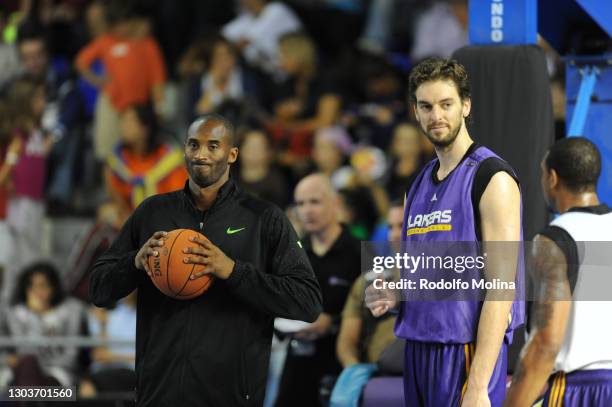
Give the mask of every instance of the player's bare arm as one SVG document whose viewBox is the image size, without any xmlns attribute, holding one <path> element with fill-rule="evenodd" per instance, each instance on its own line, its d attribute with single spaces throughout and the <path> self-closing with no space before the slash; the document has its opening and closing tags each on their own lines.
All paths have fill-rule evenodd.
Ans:
<svg viewBox="0 0 612 407">
<path fill-rule="evenodd" d="M 521 353 L 518 365 L 505 401 L 504 406 L 531 406 L 543 390 L 547 379 L 552 372 L 555 359 L 561 347 L 565 333 L 571 305 L 571 296 L 569 283 L 567 275 L 567 261 L 561 249 L 550 239 L 542 235 L 537 235 L 534 239 L 531 256 L 534 260 L 535 273 L 538 279 L 537 286 L 540 299 L 536 302 L 533 312 L 533 319 L 534 323 L 527 342 Z"/>
<path fill-rule="evenodd" d="M 490 401 L 488 395 L 488 385 L 501 348 L 506 329 L 508 324 L 512 301 L 489 300 L 485 299 L 479 321 L 474 359 L 469 372 L 467 388 L 463 399 L 462 406 L 490 406 Z M 492 177 L 483 194 L 479 206 L 481 221 L 481 228 L 485 252 L 487 252 L 487 242 L 519 242 L 521 237 L 520 191 L 516 182 L 507 172 L 499 172 Z M 492 250 L 496 254 L 488 256 L 485 272 L 485 278 L 491 279 L 502 274 L 505 279 L 515 276 L 517 255 L 511 256 L 498 250 Z"/>
</svg>

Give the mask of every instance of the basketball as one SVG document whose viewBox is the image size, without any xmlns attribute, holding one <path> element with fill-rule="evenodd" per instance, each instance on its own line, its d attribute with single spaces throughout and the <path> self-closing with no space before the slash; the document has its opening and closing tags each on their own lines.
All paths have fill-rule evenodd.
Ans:
<svg viewBox="0 0 612 407">
<path fill-rule="evenodd" d="M 195 236 L 207 240 L 205 236 L 195 231 L 188 229 L 177 229 L 167 233 L 165 239 L 164 246 L 158 249 L 159 256 L 150 256 L 148 259 L 148 264 L 151 271 L 151 278 L 154 285 L 164 294 L 172 298 L 180 300 L 187 300 L 195 298 L 203 294 L 211 285 L 214 277 L 211 275 L 204 275 L 195 279 L 189 279 L 194 274 L 203 271 L 204 266 L 200 265 L 183 263 L 183 259 L 189 255 L 183 253 L 183 249 L 196 246 L 197 244 L 189 240 Z"/>
</svg>

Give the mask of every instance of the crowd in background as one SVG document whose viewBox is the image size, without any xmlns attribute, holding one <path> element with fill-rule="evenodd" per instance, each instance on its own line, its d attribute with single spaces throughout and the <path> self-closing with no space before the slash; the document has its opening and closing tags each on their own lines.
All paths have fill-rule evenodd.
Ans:
<svg viewBox="0 0 612 407">
<path fill-rule="evenodd" d="M 415 176 L 433 154 L 433 148 L 411 120 L 406 100 L 406 81 L 411 65 L 428 56 L 448 56 L 467 43 L 467 0 L 240 0 L 233 3 L 226 0 L 108 0 L 5 0 L 0 9 L 0 257 L 3 317 L 0 323 L 0 335 L 85 336 L 131 339 L 135 328 L 134 298 L 129 297 L 111 311 L 88 307 L 86 274 L 90 264 L 109 244 L 130 213 L 145 197 L 182 188 L 187 177 L 183 164 L 182 141 L 188 124 L 199 115 L 216 112 L 234 121 L 239 134 L 240 160 L 232 169 L 232 177 L 244 189 L 285 209 L 299 234 L 312 233 L 295 203 L 296 185 L 311 173 L 324 174 L 337 196 L 336 219 L 354 240 L 386 239 L 385 219 L 397 200 L 401 201 Z M 6 349 L 0 384 L 79 384 L 82 396 L 133 388 L 134 353 L 130 346 L 97 347 L 90 350 L 56 345 L 44 347 L 15 347 Z M 42 245 L 44 219 L 69 216 L 95 219 L 95 223 L 78 243 L 68 270 L 57 270 Z M 337 375 L 348 356 L 336 357 L 335 348 L 343 306 L 352 287 L 352 280 L 344 288 L 327 291 L 332 319 L 327 334 L 329 373 Z M 558 133 L 562 135 L 565 118 L 562 73 L 551 50 L 547 49 Z"/>
</svg>

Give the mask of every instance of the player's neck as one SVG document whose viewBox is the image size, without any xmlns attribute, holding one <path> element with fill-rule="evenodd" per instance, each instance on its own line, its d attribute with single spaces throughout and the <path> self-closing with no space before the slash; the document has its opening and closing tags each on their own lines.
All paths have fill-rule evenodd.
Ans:
<svg viewBox="0 0 612 407">
<path fill-rule="evenodd" d="M 456 139 L 451 145 L 441 148 L 436 147 L 435 151 L 440 163 L 439 169 L 437 175 L 439 179 L 444 179 L 459 163 L 469 148 L 473 143 L 473 141 L 467 132 L 467 130 L 463 127 Z"/>
<path fill-rule="evenodd" d="M 563 213 L 567 212 L 570 208 L 578 208 L 594 206 L 601 204 L 595 191 L 592 192 L 587 192 L 578 194 L 574 194 L 567 192 L 561 195 L 558 200 L 558 207 L 559 213 Z"/>
<path fill-rule="evenodd" d="M 228 181 L 229 177 L 229 172 L 226 172 L 219 180 L 212 184 L 208 186 L 203 188 L 196 184 L 193 180 L 189 179 L 189 187 L 193 197 L 196 205 L 198 209 L 204 211 L 210 209 L 214 202 L 217 197 L 219 191 L 222 186 Z"/>
<path fill-rule="evenodd" d="M 320 231 L 311 234 L 311 241 L 314 253 L 319 256 L 323 256 L 331 248 L 342 232 L 342 227 L 339 223 L 334 223 L 326 228 Z"/>
</svg>

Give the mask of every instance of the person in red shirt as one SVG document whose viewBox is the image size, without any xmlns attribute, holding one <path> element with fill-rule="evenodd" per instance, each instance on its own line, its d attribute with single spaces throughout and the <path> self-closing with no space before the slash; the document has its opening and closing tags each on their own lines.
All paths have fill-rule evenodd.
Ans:
<svg viewBox="0 0 612 407">
<path fill-rule="evenodd" d="M 15 274 L 24 266 L 41 258 L 43 253 L 41 239 L 45 208 L 44 194 L 46 185 L 47 169 L 47 158 L 53 145 L 53 138 L 41 128 L 41 122 L 46 102 L 46 96 L 44 82 L 28 77 L 24 77 L 13 82 L 8 93 L 12 126 L 11 141 L 11 150 L 7 152 L 5 160 L 10 168 L 5 168 L 6 183 L 10 183 L 6 209 L 7 222 L 9 226 L 11 243 L 10 262 L 6 275 L 6 284 L 11 286 Z"/>
<path fill-rule="evenodd" d="M 141 19 L 136 17 L 126 4 L 119 2 L 109 4 L 108 15 L 111 28 L 109 32 L 98 37 L 80 51 L 76 59 L 76 68 L 86 81 L 101 89 L 96 106 L 94 128 L 95 152 L 98 159 L 104 160 L 118 139 L 119 129 L 119 113 L 131 105 L 152 100 L 159 113 L 163 99 L 163 87 L 166 80 L 166 72 L 160 48 L 154 38 L 142 30 Z M 97 60 L 101 60 L 105 71 L 103 75 L 95 74 L 90 66 Z"/>
</svg>

